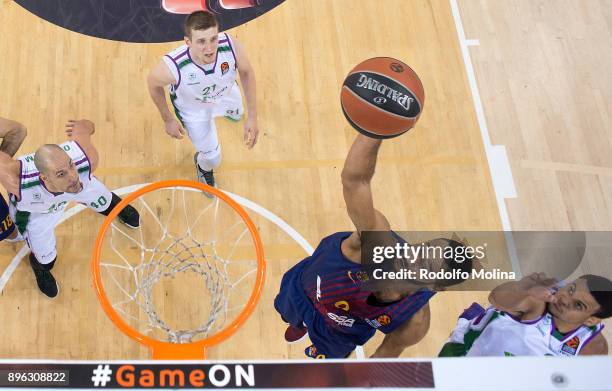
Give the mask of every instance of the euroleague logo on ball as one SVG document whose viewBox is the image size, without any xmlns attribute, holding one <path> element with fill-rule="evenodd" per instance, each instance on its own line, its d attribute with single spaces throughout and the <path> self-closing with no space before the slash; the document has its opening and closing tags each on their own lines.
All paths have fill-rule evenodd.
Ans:
<svg viewBox="0 0 612 391">
<path fill-rule="evenodd" d="M 378 96 L 373 99 L 373 100 L 375 103 L 380 104 L 386 103 L 387 99 L 381 96 Z"/>
</svg>

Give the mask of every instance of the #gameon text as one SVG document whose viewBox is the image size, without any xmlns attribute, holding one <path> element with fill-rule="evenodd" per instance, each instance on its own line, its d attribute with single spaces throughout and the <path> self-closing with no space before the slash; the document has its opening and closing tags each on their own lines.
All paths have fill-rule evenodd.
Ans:
<svg viewBox="0 0 612 391">
<path fill-rule="evenodd" d="M 425 245 L 423 242 L 421 245 L 410 245 L 407 243 L 396 243 L 395 246 L 375 246 L 373 249 L 373 255 L 372 259 L 374 263 L 381 263 L 386 260 L 405 260 L 413 264 L 417 259 L 428 258 L 426 259 L 439 258 L 453 259 L 460 264 L 467 259 L 475 259 L 482 260 L 485 256 L 485 249 L 486 245 L 474 247 L 468 246 L 453 247 L 447 246 L 446 247 Z"/>
<path fill-rule="evenodd" d="M 116 372 L 116 382 L 123 387 L 134 387 L 137 385 L 141 387 L 152 387 L 156 386 L 165 387 L 206 387 L 206 378 L 212 387 L 225 387 L 229 385 L 236 387 L 248 386 L 255 387 L 255 375 L 253 365 L 248 365 L 244 366 L 240 365 L 228 366 L 219 364 L 211 366 L 208 370 L 195 368 L 188 371 L 179 369 L 163 369 L 159 370 L 143 369 L 137 370 L 133 365 L 124 365 L 118 368 Z"/>
</svg>

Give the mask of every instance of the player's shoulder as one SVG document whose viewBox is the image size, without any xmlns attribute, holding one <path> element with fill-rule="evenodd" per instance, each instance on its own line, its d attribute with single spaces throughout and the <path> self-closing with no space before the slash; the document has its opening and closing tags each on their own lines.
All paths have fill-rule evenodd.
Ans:
<svg viewBox="0 0 612 391">
<path fill-rule="evenodd" d="M 76 165 L 79 169 L 85 166 L 89 167 L 90 165 L 89 160 L 85 151 L 77 141 L 69 140 L 63 143 L 57 145 L 66 152 Z"/>
<path fill-rule="evenodd" d="M 218 42 L 220 45 L 232 42 L 236 39 L 233 37 L 228 33 L 224 32 L 220 32 L 218 35 Z"/>
<path fill-rule="evenodd" d="M 168 59 L 170 59 L 176 63 L 179 63 L 185 59 L 189 59 L 189 55 L 188 53 L 189 47 L 185 44 L 182 45 L 167 53 L 164 57 Z"/>
<path fill-rule="evenodd" d="M 236 43 L 236 39 L 228 34 L 226 33 L 219 33 L 218 38 L 218 51 L 223 52 L 234 53 Z"/>
<path fill-rule="evenodd" d="M 84 154 L 84 152 L 77 142 L 72 140 L 69 140 L 62 143 L 58 144 L 59 147 L 70 156 L 76 155 L 76 154 L 80 155 Z"/>
<path fill-rule="evenodd" d="M 321 240 L 320 244 L 326 244 L 339 243 L 346 239 L 347 238 L 353 233 L 349 231 L 339 231 L 341 232 L 336 232 L 329 235 L 325 237 Z"/>
<path fill-rule="evenodd" d="M 600 333 L 596 334 L 581 350 L 580 355 L 607 355 L 609 350 L 607 341 L 605 337 Z"/>
</svg>

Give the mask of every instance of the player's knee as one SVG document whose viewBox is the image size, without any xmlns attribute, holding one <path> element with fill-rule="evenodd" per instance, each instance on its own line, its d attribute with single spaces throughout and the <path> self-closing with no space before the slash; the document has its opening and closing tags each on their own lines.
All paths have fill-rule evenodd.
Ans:
<svg viewBox="0 0 612 391">
<path fill-rule="evenodd" d="M 7 238 L 7 239 L 12 240 L 16 239 L 18 234 L 18 233 L 16 229 L 13 229 L 12 231 Z"/>
<path fill-rule="evenodd" d="M 9 215 L 9 208 L 7 203 L 2 195 L 0 195 L 0 241 L 6 239 L 12 239 L 16 237 L 17 233 L 13 221 Z"/>
<path fill-rule="evenodd" d="M 198 155 L 198 164 L 202 170 L 210 171 L 219 166 L 221 161 L 221 153 L 220 148 L 218 145 L 217 148 L 213 150 L 205 152 L 201 151 Z"/>
<path fill-rule="evenodd" d="M 108 216 L 110 212 L 114 209 L 115 206 L 121 202 L 121 198 L 118 196 L 113 192 L 111 192 L 111 201 L 109 205 L 106 210 L 97 212 L 103 215 Z"/>
<path fill-rule="evenodd" d="M 128 204 L 118 213 L 118 216 L 121 222 L 122 222 L 131 228 L 136 228 L 140 226 L 140 216 L 138 211 L 132 206 Z M 113 209 L 123 200 L 113 192 L 111 193 L 112 197 L 109 207 L 105 210 L 98 213 L 103 215 L 108 216 Z"/>
</svg>

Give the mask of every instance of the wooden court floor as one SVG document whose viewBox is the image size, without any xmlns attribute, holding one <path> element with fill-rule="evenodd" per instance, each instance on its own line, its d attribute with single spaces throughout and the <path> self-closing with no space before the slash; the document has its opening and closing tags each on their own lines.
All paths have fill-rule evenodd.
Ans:
<svg viewBox="0 0 612 391">
<path fill-rule="evenodd" d="M 355 133 L 345 122 L 339 106 L 339 90 L 344 76 L 358 61 L 375 56 L 392 56 L 406 61 L 419 73 L 426 90 L 425 108 L 417 128 L 405 136 L 384 142 L 374 183 L 375 204 L 389 219 L 395 230 L 500 230 L 501 223 L 449 0 L 416 1 L 388 0 L 383 4 L 364 0 L 302 1 L 289 0 L 269 13 L 229 32 L 242 41 L 257 74 L 260 139 L 253 151 L 242 146 L 242 125 L 217 120 L 224 161 L 218 171 L 219 186 L 254 202 L 279 216 L 314 246 L 327 234 L 352 228 L 341 197 L 340 170 Z M 5 91 L 0 101 L 0 115 L 26 123 L 29 133 L 20 153 L 32 152 L 42 143 L 63 142 L 63 123 L 70 118 L 89 118 L 97 124 L 95 142 L 102 158 L 97 176 L 112 189 L 140 183 L 177 178 L 194 179 L 193 148 L 189 142 L 169 140 L 146 90 L 146 74 L 158 58 L 178 44 L 132 44 L 107 41 L 72 33 L 39 19 L 9 0 L 0 0 L 0 81 Z M 0 300 L 2 324 L 1 358 L 116 359 L 149 358 L 148 351 L 120 333 L 104 315 L 94 295 L 89 270 L 89 254 L 102 217 L 85 210 L 56 229 L 59 257 L 53 273 L 61 284 L 60 297 L 50 302 L 38 292 L 30 267 L 22 261 L 4 288 Z M 509 38 L 513 19 L 501 24 L 502 10 L 488 2 L 460 1 L 466 31 L 481 39 L 482 46 L 474 50 L 474 62 L 491 132 L 499 144 L 507 144 L 520 196 L 508 202 L 513 226 L 525 229 L 607 229 L 610 220 L 603 218 L 590 226 L 598 204 L 588 204 L 580 214 L 581 181 L 591 181 L 599 173 L 567 173 L 553 155 L 537 155 L 537 148 L 564 148 L 545 144 L 556 139 L 543 133 L 556 131 L 541 123 L 541 135 L 529 143 L 517 139 L 516 128 L 520 126 L 526 139 L 531 133 L 522 127 L 522 111 L 514 95 L 501 93 L 490 79 L 503 83 L 505 75 L 518 75 L 532 64 L 504 62 L 502 46 Z M 264 242 L 268 272 L 262 299 L 250 320 L 234 337 L 210 352 L 210 358 L 302 358 L 306 344 L 287 346 L 282 338 L 284 326 L 271 306 L 283 272 L 307 255 L 302 247 L 270 221 L 251 212 Z M 435 356 L 455 323 L 456 316 L 473 301 L 487 300 L 484 292 L 447 292 L 433 298 L 431 330 L 422 343 L 403 352 L 406 357 Z M 549 179 L 546 169 L 525 167 L 525 174 L 515 169 L 535 160 L 533 156 L 545 157 L 553 169 L 562 171 L 554 195 L 531 188 L 529 175 L 539 175 L 540 183 Z M 602 169 L 601 178 L 608 180 L 605 147 L 594 161 L 567 158 L 562 164 L 593 165 L 591 170 Z M 592 110 L 609 119 L 611 91 L 601 89 L 597 109 L 579 105 L 575 110 Z M 513 2 L 514 17 L 541 12 L 548 3 Z M 0 270 L 5 270 L 20 247 L 3 243 L 0 247 Z M 609 32 L 608 27 L 586 1 L 583 7 L 591 23 Z M 609 68 L 575 62 L 569 64 L 591 75 Z M 530 220 L 534 207 L 543 215 L 549 207 L 551 218 Z M 372 353 L 381 339 L 379 335 L 365 347 L 366 356 Z M 546 109 L 552 102 L 537 96 L 529 98 Z M 526 158 L 519 147 L 532 145 L 535 155 Z M 550 58 L 552 66 L 567 66 L 566 58 Z M 603 1 L 596 4 L 609 16 L 612 8 Z M 602 186 L 597 199 L 603 202 L 609 195 Z M 546 41 L 549 31 L 545 30 L 532 38 Z M 574 226 L 553 214 L 576 218 Z M 567 41 L 579 45 L 568 32 Z M 540 87 L 534 78 L 532 89 Z M 539 111 L 531 106 L 532 117 Z M 566 132 L 579 131 L 568 126 Z"/>
</svg>

